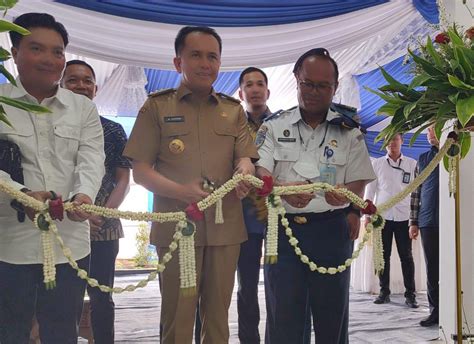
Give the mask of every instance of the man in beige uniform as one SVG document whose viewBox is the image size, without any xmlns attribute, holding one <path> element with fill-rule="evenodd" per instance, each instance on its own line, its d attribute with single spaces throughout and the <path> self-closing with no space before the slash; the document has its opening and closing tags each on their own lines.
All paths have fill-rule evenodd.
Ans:
<svg viewBox="0 0 474 344">
<path fill-rule="evenodd" d="M 146 102 L 141 109 L 123 155 L 133 158 L 133 178 L 155 194 L 154 212 L 168 212 L 184 210 L 188 204 L 200 201 L 209 194 L 202 188 L 203 180 L 207 179 L 219 186 L 231 178 L 234 173 L 253 174 L 255 170 L 250 160 L 259 158 L 247 128 L 246 116 L 238 100 L 214 92 L 212 84 L 216 79 L 220 65 L 221 39 L 214 30 L 206 27 L 183 27 L 175 40 L 176 57 L 173 61 L 178 72 L 182 74 L 182 81 L 178 88 L 155 93 Z M 176 253 L 161 276 L 162 307 L 161 320 L 163 327 L 162 343 L 191 343 L 197 301 L 200 297 L 200 316 L 202 323 L 202 343 L 227 343 L 229 338 L 228 315 L 240 245 L 247 237 L 243 220 L 240 198 L 248 193 L 248 185 L 241 183 L 235 191 L 228 194 L 223 200 L 224 224 L 215 224 L 215 207 L 205 210 L 205 220 L 197 222 L 196 245 L 196 267 L 198 278 L 198 296 L 183 296 L 180 292 L 178 257 Z M 167 252 L 175 227 L 175 223 L 154 223 L 152 227 L 151 242 L 157 246 L 160 258 Z"/>
</svg>

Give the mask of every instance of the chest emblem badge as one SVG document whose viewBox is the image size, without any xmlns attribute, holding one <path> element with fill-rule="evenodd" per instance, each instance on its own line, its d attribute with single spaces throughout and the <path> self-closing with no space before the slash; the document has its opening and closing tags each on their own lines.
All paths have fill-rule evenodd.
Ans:
<svg viewBox="0 0 474 344">
<path fill-rule="evenodd" d="M 174 154 L 179 154 L 183 152 L 185 148 L 184 142 L 182 140 L 178 139 L 173 139 L 169 144 L 169 150 Z"/>
</svg>

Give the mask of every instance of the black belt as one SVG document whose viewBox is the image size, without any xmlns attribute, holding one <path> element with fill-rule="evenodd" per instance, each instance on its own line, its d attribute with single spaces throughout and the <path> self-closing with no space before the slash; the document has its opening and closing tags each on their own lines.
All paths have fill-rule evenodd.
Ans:
<svg viewBox="0 0 474 344">
<path fill-rule="evenodd" d="M 305 218 L 308 222 L 315 221 L 332 218 L 337 216 L 346 215 L 347 213 L 346 208 L 341 208 L 343 209 L 339 209 L 331 210 L 319 213 L 296 213 L 298 214 L 290 213 L 286 213 L 285 215 L 289 220 L 294 222 L 299 223 L 301 218 Z M 297 218 L 296 222 L 295 218 Z"/>
</svg>

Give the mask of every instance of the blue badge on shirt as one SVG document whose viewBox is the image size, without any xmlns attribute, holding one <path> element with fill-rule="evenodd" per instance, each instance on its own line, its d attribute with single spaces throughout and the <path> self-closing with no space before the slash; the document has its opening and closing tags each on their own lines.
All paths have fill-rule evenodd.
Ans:
<svg viewBox="0 0 474 344">
<path fill-rule="evenodd" d="M 263 144 L 266 138 L 266 134 L 268 130 L 268 128 L 264 125 L 262 125 L 259 129 L 256 135 L 255 143 L 258 149 L 259 148 L 263 145 Z"/>
</svg>

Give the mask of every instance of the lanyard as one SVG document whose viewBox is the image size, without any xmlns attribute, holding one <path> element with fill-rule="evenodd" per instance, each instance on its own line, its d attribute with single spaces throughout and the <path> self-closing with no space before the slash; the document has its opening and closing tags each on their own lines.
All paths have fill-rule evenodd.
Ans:
<svg viewBox="0 0 474 344">
<path fill-rule="evenodd" d="M 394 169 L 402 171 L 404 173 L 406 173 L 406 171 L 400 167 L 402 161 L 400 158 L 398 165 L 399 166 L 394 166 L 390 163 L 390 159 L 388 157 L 386 160 L 389 166 Z"/>
<path fill-rule="evenodd" d="M 299 125 L 300 121 L 297 122 L 297 126 L 300 142 L 305 148 L 305 150 L 307 150 L 309 143 L 309 139 L 305 144 L 300 131 L 300 127 Z M 321 148 L 325 141 L 327 135 L 328 129 L 328 123 L 326 120 L 326 123 L 324 135 L 319 145 L 319 148 Z"/>
</svg>

